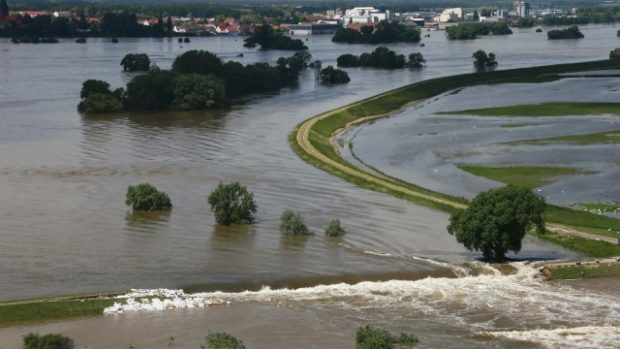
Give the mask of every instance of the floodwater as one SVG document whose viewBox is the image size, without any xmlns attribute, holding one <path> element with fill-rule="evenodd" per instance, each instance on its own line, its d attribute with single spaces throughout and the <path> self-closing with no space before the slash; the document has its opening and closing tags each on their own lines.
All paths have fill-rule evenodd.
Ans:
<svg viewBox="0 0 620 349">
<path fill-rule="evenodd" d="M 552 182 L 536 190 L 550 202 L 568 206 L 582 203 L 611 202 L 620 197 L 620 186 L 616 184 L 620 174 L 620 154 L 615 144 L 574 145 L 566 144 L 542 145 L 515 145 L 505 143 L 518 141 L 616 130 L 620 129 L 620 119 L 615 115 L 551 117 L 480 117 L 465 115 L 436 113 L 511 105 L 566 101 L 611 103 L 617 102 L 620 78 L 599 76 L 591 78 L 567 78 L 552 82 L 534 84 L 528 83 L 475 86 L 445 93 L 399 113 L 393 117 L 350 130 L 342 136 L 341 144 L 353 144 L 344 151 L 352 161 L 359 161 L 368 166 L 378 168 L 392 175 L 437 191 L 471 199 L 478 193 L 503 184 L 467 173 L 456 167 L 461 164 L 485 166 L 566 166 L 582 170 L 583 174 L 554 178 Z M 616 70 L 605 74 L 619 74 Z M 381 148 L 374 144 L 385 144 Z"/>
<path fill-rule="evenodd" d="M 458 264 L 478 258 L 480 254 L 464 250 L 445 230 L 449 216 L 386 195 L 364 190 L 302 162 L 290 149 L 286 136 L 296 124 L 315 114 L 422 79 L 472 71 L 471 54 L 480 48 L 497 53 L 501 68 L 602 59 L 616 46 L 615 26 L 584 26 L 585 40 L 547 41 L 544 35 L 526 29 L 508 37 L 490 37 L 473 41 L 447 42 L 443 32 L 431 32 L 425 47 L 401 44 L 388 46 L 402 53 L 423 52 L 429 66 L 421 70 L 383 71 L 368 69 L 348 69 L 352 82 L 345 86 L 319 86 L 310 71 L 302 74 L 299 85 L 274 96 L 257 96 L 227 111 L 188 113 L 131 113 L 110 116 L 82 117 L 76 111 L 81 83 L 88 78 L 108 80 L 114 88 L 125 84 L 133 75 L 122 72 L 118 63 L 127 52 L 145 52 L 162 68 L 168 68 L 175 56 L 188 49 L 208 49 L 229 60 L 244 52 L 243 62 L 274 61 L 288 52 L 262 52 L 243 48 L 241 38 L 197 38 L 182 48 L 172 39 L 124 39 L 117 45 L 95 38 L 82 46 L 66 40 L 57 45 L 15 45 L 0 40 L 0 193 L 0 300 L 135 288 L 179 288 L 199 290 L 259 291 L 264 284 L 277 288 L 375 280 L 369 286 L 381 288 L 388 279 L 399 279 L 429 289 L 430 299 L 440 299 L 446 291 L 464 290 L 460 303 L 428 303 L 426 310 L 391 307 L 383 313 L 384 290 L 370 293 L 377 299 L 372 311 L 362 305 L 370 299 L 344 300 L 339 304 L 353 304 L 347 311 L 317 306 L 331 299 L 295 301 L 287 309 L 268 302 L 219 308 L 214 313 L 191 310 L 168 313 L 125 315 L 58 324 L 92 347 L 107 347 L 92 329 L 107 328 L 108 334 L 125 327 L 127 335 L 105 337 L 119 346 L 143 331 L 157 334 L 151 340 L 165 340 L 170 334 L 145 328 L 176 326 L 191 339 L 205 335 L 203 326 L 189 326 L 212 316 L 222 327 L 240 332 L 253 327 L 249 341 L 257 347 L 287 336 L 269 322 L 282 324 L 283 330 L 298 324 L 308 329 L 308 340 L 324 336 L 351 347 L 352 325 L 375 320 L 396 329 L 437 327 L 436 335 L 455 345 L 463 333 L 474 333 L 466 316 L 455 330 L 440 317 L 424 319 L 437 306 L 436 314 L 450 316 L 466 310 L 481 312 L 467 305 L 473 285 L 444 282 L 452 267 L 427 260 Z M 254 191 L 258 206 L 257 223 L 246 227 L 217 227 L 208 209 L 205 196 L 220 182 L 240 181 Z M 132 215 L 123 200 L 128 185 L 149 181 L 170 194 L 175 208 L 167 215 Z M 325 36 L 313 36 L 306 41 L 314 58 L 333 65 L 337 56 L 347 52 L 359 54 L 373 48 L 361 45 L 335 45 Z M 279 216 L 286 207 L 300 212 L 317 236 L 305 239 L 283 238 L 277 229 Z M 576 254 L 528 237 L 518 258 L 572 258 Z M 349 233 L 340 241 L 321 236 L 325 225 L 338 217 Z M 525 321 L 529 304 L 497 298 L 506 307 L 520 307 Z M 496 298 L 493 283 L 480 289 L 480 297 Z M 265 323 L 255 323 L 257 313 L 267 313 Z M 522 328 L 508 321 L 501 329 Z M 510 347 L 502 340 L 491 340 L 499 347 Z M 337 325 L 320 322 L 333 316 Z M 593 308 L 591 318 L 599 316 Z"/>
</svg>

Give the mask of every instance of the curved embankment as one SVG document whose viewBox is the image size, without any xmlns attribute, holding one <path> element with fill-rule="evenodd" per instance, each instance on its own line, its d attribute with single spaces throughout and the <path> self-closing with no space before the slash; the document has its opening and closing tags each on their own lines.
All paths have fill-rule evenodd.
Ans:
<svg viewBox="0 0 620 349">
<path fill-rule="evenodd" d="M 341 158 L 335 143 L 335 136 L 352 125 L 370 121 L 387 116 L 405 107 L 426 99 L 455 89 L 473 85 L 518 82 L 536 82 L 565 73 L 620 68 L 620 61 L 605 60 L 599 61 L 557 65 L 458 75 L 424 81 L 402 87 L 313 117 L 299 124 L 289 135 L 289 141 L 296 152 L 302 159 L 319 168 L 365 188 L 394 195 L 421 204 L 449 212 L 466 207 L 468 201 L 423 188 L 387 175 L 372 173 L 359 168 Z M 560 238 L 546 237 L 549 240 L 594 256 L 617 255 L 619 251 L 605 242 L 615 243 L 616 239 L 607 231 L 611 226 L 615 230 L 620 230 L 620 221 L 611 218 L 555 206 L 549 205 L 545 213 L 546 228 L 560 236 L 570 236 L 572 241 L 564 241 Z M 606 246 L 593 245 L 583 248 L 583 240 L 589 240 Z"/>
</svg>

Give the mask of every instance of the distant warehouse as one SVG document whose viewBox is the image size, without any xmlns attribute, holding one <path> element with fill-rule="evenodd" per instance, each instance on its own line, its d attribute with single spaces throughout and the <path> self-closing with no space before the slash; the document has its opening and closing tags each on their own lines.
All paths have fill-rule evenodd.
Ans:
<svg viewBox="0 0 620 349">
<path fill-rule="evenodd" d="M 330 23 L 312 23 L 310 24 L 293 24 L 288 26 L 289 34 L 292 35 L 312 35 L 331 34 L 335 33 L 337 29 L 343 27 L 337 23 L 334 24 Z"/>
</svg>

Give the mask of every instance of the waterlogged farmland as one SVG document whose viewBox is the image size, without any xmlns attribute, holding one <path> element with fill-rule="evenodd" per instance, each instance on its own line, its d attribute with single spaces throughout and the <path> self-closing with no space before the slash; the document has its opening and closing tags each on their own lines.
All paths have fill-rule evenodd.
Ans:
<svg viewBox="0 0 620 349">
<path fill-rule="evenodd" d="M 569 206 L 577 206 L 582 203 L 613 202 L 620 194 L 616 179 L 620 174 L 620 158 L 613 138 L 620 126 L 620 117 L 615 108 L 615 104 L 620 86 L 619 71 L 606 71 L 605 75 L 586 77 L 567 77 L 549 82 L 482 85 L 449 92 L 404 111 L 389 119 L 380 120 L 373 125 L 349 132 L 345 137 L 354 138 L 352 154 L 368 166 L 379 168 L 391 175 L 442 192 L 461 197 L 472 198 L 478 192 L 507 183 L 531 186 L 552 203 Z M 371 146 L 383 139 L 397 140 L 383 147 Z M 573 105 L 585 105 L 566 110 L 561 102 L 569 102 Z M 594 103 L 598 108 L 584 103 Z"/>
</svg>

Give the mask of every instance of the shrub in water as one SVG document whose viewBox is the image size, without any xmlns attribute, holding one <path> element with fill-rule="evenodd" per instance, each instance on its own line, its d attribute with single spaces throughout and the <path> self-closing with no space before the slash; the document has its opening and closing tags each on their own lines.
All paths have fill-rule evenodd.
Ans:
<svg viewBox="0 0 620 349">
<path fill-rule="evenodd" d="M 219 333 L 211 333 L 205 338 L 207 343 L 207 349 L 245 349 L 243 342 L 232 336 L 226 333 L 221 332 Z"/>
<path fill-rule="evenodd" d="M 389 331 L 368 325 L 364 327 L 358 328 L 356 335 L 356 349 L 395 349 L 397 344 L 400 347 L 407 347 L 412 346 L 418 343 L 418 339 L 415 335 L 402 333 L 398 336 L 393 335 Z"/>
<path fill-rule="evenodd" d="M 345 232 L 343 228 L 342 228 L 339 220 L 337 219 L 331 221 L 325 231 L 325 235 L 331 237 L 339 237 L 345 234 Z"/>
<path fill-rule="evenodd" d="M 132 206 L 133 210 L 138 211 L 158 211 L 171 209 L 172 205 L 169 196 L 164 192 L 159 192 L 155 186 L 147 183 L 143 183 L 133 186 L 129 186 L 126 197 L 126 205 Z"/>
<path fill-rule="evenodd" d="M 308 228 L 299 214 L 294 212 L 291 210 L 285 210 L 281 216 L 279 228 L 282 233 L 288 235 L 311 235 L 313 234 Z"/>
<path fill-rule="evenodd" d="M 38 334 L 30 333 L 23 337 L 24 349 L 74 349 L 74 344 L 72 339 L 58 334 L 48 334 L 42 336 Z"/>
</svg>

